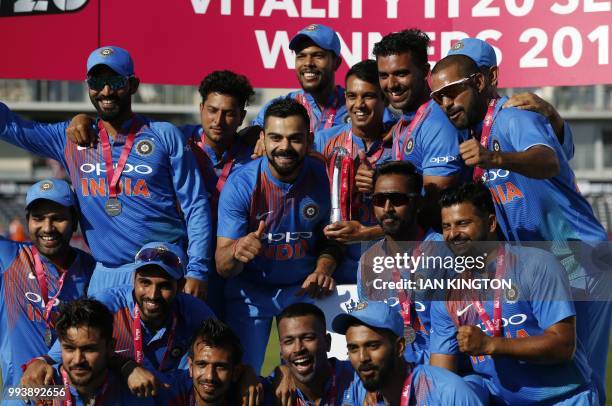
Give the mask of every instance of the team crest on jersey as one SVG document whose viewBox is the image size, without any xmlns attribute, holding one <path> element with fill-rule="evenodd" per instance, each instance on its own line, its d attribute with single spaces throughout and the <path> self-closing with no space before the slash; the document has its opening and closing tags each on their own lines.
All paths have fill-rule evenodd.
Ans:
<svg viewBox="0 0 612 406">
<path fill-rule="evenodd" d="M 53 189 L 54 186 L 52 182 L 50 181 L 44 181 L 40 186 L 41 191 L 43 191 L 45 192 L 50 190 Z"/>
<path fill-rule="evenodd" d="M 313 219 L 318 215 L 319 211 L 319 206 L 314 203 L 310 203 L 303 206 L 302 213 L 303 217 L 309 220 Z"/>
<path fill-rule="evenodd" d="M 181 356 L 183 352 L 182 348 L 178 347 L 174 347 L 171 351 L 171 355 L 173 358 L 177 358 L 181 357 Z"/>
<path fill-rule="evenodd" d="M 316 24 L 312 24 L 310 25 L 305 28 L 305 31 L 314 31 L 318 29 L 318 25 Z"/>
<path fill-rule="evenodd" d="M 464 47 L 463 41 L 458 41 L 458 42 L 454 44 L 451 48 L 453 50 L 458 50 Z"/>
<path fill-rule="evenodd" d="M 519 292 L 517 286 L 513 284 L 511 284 L 510 288 L 505 291 L 505 295 L 507 303 L 513 303 L 517 302 L 519 294 Z"/>
<path fill-rule="evenodd" d="M 413 151 L 414 147 L 414 141 L 411 137 L 411 139 L 409 139 L 407 143 L 405 148 L 405 152 L 406 154 L 410 154 Z"/>
<path fill-rule="evenodd" d="M 146 140 L 140 140 L 136 145 L 136 151 L 138 155 L 142 156 L 146 156 L 151 154 L 154 150 L 154 145 L 152 141 L 148 140 L 144 139 Z"/>
<path fill-rule="evenodd" d="M 100 51 L 100 53 L 101 55 L 106 57 L 112 55 L 114 53 L 113 49 L 109 48 L 105 48 Z"/>
<path fill-rule="evenodd" d="M 500 143 L 496 140 L 494 140 L 493 143 L 493 147 L 494 151 L 498 152 L 502 150 L 501 149 Z"/>
</svg>

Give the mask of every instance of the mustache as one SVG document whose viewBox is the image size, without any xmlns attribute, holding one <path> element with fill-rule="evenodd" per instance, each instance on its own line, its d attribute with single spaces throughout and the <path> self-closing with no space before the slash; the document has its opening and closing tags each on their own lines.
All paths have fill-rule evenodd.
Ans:
<svg viewBox="0 0 612 406">
<path fill-rule="evenodd" d="M 78 369 L 84 370 L 91 371 L 91 369 L 88 364 L 84 363 L 83 363 L 72 366 L 70 366 L 69 369 L 70 371 Z"/>
<path fill-rule="evenodd" d="M 220 386 L 221 384 L 222 383 L 218 380 L 211 380 L 208 379 L 204 380 L 199 380 L 196 382 L 200 385 L 209 385 Z"/>
<path fill-rule="evenodd" d="M 295 152 L 287 150 L 283 151 L 274 151 L 270 154 L 274 157 L 280 157 L 293 158 L 297 158 L 298 156 L 299 155 Z"/>
<path fill-rule="evenodd" d="M 357 369 L 358 372 L 362 372 L 365 370 L 378 370 L 378 368 L 371 364 L 361 364 Z"/>
<path fill-rule="evenodd" d="M 385 213 L 381 218 L 381 222 L 388 219 L 391 220 L 396 221 L 400 221 L 400 219 L 398 215 L 393 213 Z"/>
</svg>

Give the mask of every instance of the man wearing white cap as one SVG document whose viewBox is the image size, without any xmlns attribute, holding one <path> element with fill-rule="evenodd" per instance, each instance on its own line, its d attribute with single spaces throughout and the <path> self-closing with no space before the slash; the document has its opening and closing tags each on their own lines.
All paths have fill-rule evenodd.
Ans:
<svg viewBox="0 0 612 406">
<path fill-rule="evenodd" d="M 4 388 L 18 385 L 22 365 L 35 356 L 46 353 L 55 339 L 55 322 L 58 312 L 58 305 L 62 302 L 75 300 L 84 296 L 95 265 L 94 259 L 88 254 L 69 245 L 73 233 L 77 228 L 78 211 L 73 191 L 66 182 L 56 179 L 47 179 L 37 183 L 28 190 L 26 200 L 26 216 L 31 243 L 21 243 L 0 239 L 0 344 L 0 363 Z"/>
<path fill-rule="evenodd" d="M 39 155 L 57 160 L 64 166 L 75 188 L 82 212 L 81 225 L 93 255 L 99 263 L 90 285 L 89 293 L 131 282 L 131 270 L 128 265 L 141 246 L 150 240 L 169 241 L 188 248 L 189 262 L 186 267 L 185 292 L 205 298 L 210 259 L 210 241 L 211 235 L 210 210 L 205 189 L 192 152 L 186 147 L 180 131 L 171 124 L 153 121 L 132 112 L 131 101 L 139 86 L 139 80 L 135 75 L 133 60 L 127 51 L 115 46 L 106 46 L 92 51 L 87 62 L 87 82 L 90 100 L 98 112 L 97 129 L 100 142 L 91 148 L 81 147 L 66 141 L 66 129 L 70 123 L 47 124 L 25 121 L 0 102 L 0 139 Z M 177 208 L 177 199 L 180 204 L 181 214 Z"/>
</svg>

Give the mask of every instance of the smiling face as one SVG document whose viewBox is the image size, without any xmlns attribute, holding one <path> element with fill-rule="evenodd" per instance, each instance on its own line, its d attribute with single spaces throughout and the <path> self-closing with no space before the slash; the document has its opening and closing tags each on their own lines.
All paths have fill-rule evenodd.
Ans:
<svg viewBox="0 0 612 406">
<path fill-rule="evenodd" d="M 465 202 L 442 208 L 442 227 L 444 239 L 451 250 L 455 255 L 460 256 L 470 255 L 476 257 L 480 252 L 475 245 L 488 240 L 489 233 L 495 233 L 496 227 L 496 220 L 494 215 L 492 214 L 487 217 L 483 217 L 472 203 L 468 202 Z"/>
<path fill-rule="evenodd" d="M 346 82 L 346 106 L 353 126 L 363 129 L 368 129 L 381 124 L 383 117 L 385 106 L 384 100 L 380 89 L 378 86 L 363 80 L 354 75 L 350 75 Z"/>
<path fill-rule="evenodd" d="M 172 306 L 177 294 L 177 281 L 171 278 L 163 269 L 156 265 L 149 265 L 138 269 L 135 273 L 134 282 L 134 296 L 142 314 L 142 320 L 154 326 L 159 327 L 167 318 L 171 312 Z"/>
<path fill-rule="evenodd" d="M 207 404 L 216 404 L 227 396 L 231 386 L 234 376 L 234 367 L 231 349 L 223 346 L 213 346 L 199 339 L 194 344 L 193 359 L 189 358 L 189 370 L 193 383 L 193 387 L 198 397 Z"/>
<path fill-rule="evenodd" d="M 272 116 L 268 117 L 265 123 L 264 144 L 266 155 L 272 168 L 273 175 L 281 180 L 290 179 L 296 177 L 300 170 L 308 149 L 307 143 L 309 130 L 308 125 L 301 116 L 293 115 L 284 118 Z"/>
<path fill-rule="evenodd" d="M 125 86 L 118 89 L 113 89 L 108 84 L 98 91 L 89 87 L 89 96 L 91 101 L 102 120 L 111 122 L 116 121 L 123 121 L 129 119 L 132 113 L 131 108 L 131 98 L 138 88 L 138 79 L 131 77 L 125 81 Z M 119 76 L 119 75 L 106 65 L 98 65 L 89 71 L 88 76 L 106 79 Z"/>
<path fill-rule="evenodd" d="M 44 199 L 35 200 L 29 207 L 27 216 L 29 236 L 31 240 L 42 255 L 52 260 L 60 256 L 66 255 L 70 248 L 69 244 L 73 233 L 76 229 L 77 223 L 71 208 L 63 206 L 55 202 Z"/>
<path fill-rule="evenodd" d="M 329 335 L 326 334 L 325 326 L 313 315 L 305 315 L 307 316 L 289 317 L 281 319 L 278 325 L 279 338 L 280 342 L 281 356 L 288 366 L 293 377 L 301 383 L 307 384 L 313 381 L 327 366 L 327 353 L 330 349 L 331 342 Z"/>
<path fill-rule="evenodd" d="M 321 92 L 333 86 L 335 73 L 339 66 L 341 60 L 332 52 L 321 48 L 311 42 L 305 42 L 301 49 L 298 48 L 295 55 L 295 69 L 298 80 L 303 90 L 309 93 L 316 93 Z"/>
<path fill-rule="evenodd" d="M 380 85 L 383 92 L 393 107 L 406 113 L 416 110 L 419 102 L 427 97 L 428 86 L 426 81 L 429 70 L 429 65 L 419 66 L 415 64 L 411 55 L 408 51 L 404 53 L 377 57 L 377 63 L 379 74 Z"/>
</svg>

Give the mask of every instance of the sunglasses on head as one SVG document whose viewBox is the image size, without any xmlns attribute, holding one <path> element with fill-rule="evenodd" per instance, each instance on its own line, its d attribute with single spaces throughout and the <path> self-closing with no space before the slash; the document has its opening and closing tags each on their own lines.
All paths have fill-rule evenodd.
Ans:
<svg viewBox="0 0 612 406">
<path fill-rule="evenodd" d="M 388 200 L 392 206 L 396 207 L 406 205 L 413 198 L 419 195 L 418 193 L 406 193 L 393 192 L 389 193 L 374 193 L 372 196 L 372 202 L 374 206 L 379 207 L 384 207 Z"/>
<path fill-rule="evenodd" d="M 117 75 L 115 76 L 104 77 L 92 76 L 88 76 L 86 80 L 88 87 L 92 90 L 96 91 L 100 91 L 104 89 L 104 87 L 108 85 L 110 89 L 115 91 L 124 88 L 128 86 L 130 76 L 123 76 Z"/>
<path fill-rule="evenodd" d="M 474 73 L 468 77 L 452 82 L 437 90 L 431 92 L 430 96 L 436 103 L 441 104 L 443 103 L 443 98 L 446 97 L 453 99 L 459 95 L 462 92 L 470 85 L 473 80 L 479 73 Z"/>
<path fill-rule="evenodd" d="M 181 261 L 179 257 L 175 254 L 164 247 L 160 246 L 161 247 L 150 248 L 146 248 L 141 250 L 136 254 L 135 258 L 135 262 L 138 263 L 160 262 L 172 268 L 178 269 L 182 268 Z"/>
</svg>

